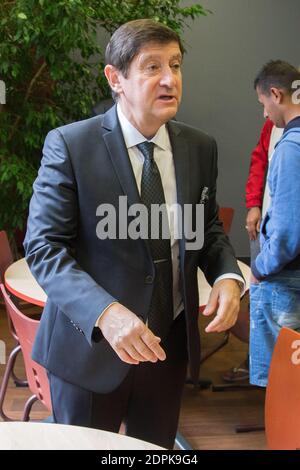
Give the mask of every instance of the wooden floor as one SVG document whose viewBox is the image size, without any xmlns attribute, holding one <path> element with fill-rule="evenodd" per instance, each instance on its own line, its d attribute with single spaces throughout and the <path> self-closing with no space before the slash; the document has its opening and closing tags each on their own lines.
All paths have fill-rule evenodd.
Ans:
<svg viewBox="0 0 300 470">
<path fill-rule="evenodd" d="M 186 385 L 183 398 L 179 429 L 194 449 L 267 449 L 264 431 L 238 434 L 235 431 L 235 425 L 248 424 L 263 424 L 264 390 L 255 388 L 228 390 L 220 392 L 213 392 L 211 388 L 206 390 L 196 389 L 190 385 Z M 204 362 L 201 371 L 201 377 L 211 379 L 215 385 L 222 383 L 221 376 L 222 372 L 242 362 L 246 355 L 247 346 L 231 336 L 227 345 Z M 27 388 L 16 388 L 11 380 L 5 404 L 6 413 L 15 420 L 20 420 L 24 403 L 30 394 Z M 9 337 L 4 309 L 0 304 L 0 339 L 6 343 L 6 354 L 8 355 L 14 344 L 13 340 Z M 220 341 L 220 335 L 207 335 L 203 333 L 204 352 Z M 39 403 L 35 403 L 31 415 L 32 419 L 39 420 L 45 418 L 48 414 Z M 25 376 L 22 361 L 18 360 L 16 370 L 20 376 Z M 0 382 L 4 372 L 4 365 L 0 365 Z M 202 332 L 205 324 L 201 319 L 199 325 Z"/>
</svg>

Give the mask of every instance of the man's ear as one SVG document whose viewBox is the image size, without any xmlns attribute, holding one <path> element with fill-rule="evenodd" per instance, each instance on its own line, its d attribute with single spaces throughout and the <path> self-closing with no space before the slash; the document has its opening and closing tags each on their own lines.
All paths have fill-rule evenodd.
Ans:
<svg viewBox="0 0 300 470">
<path fill-rule="evenodd" d="M 274 87 L 272 87 L 270 88 L 271 96 L 273 100 L 276 104 L 280 104 L 283 102 L 284 98 L 284 94 L 282 90 L 278 88 Z"/>
<path fill-rule="evenodd" d="M 122 87 L 120 81 L 120 76 L 121 72 L 116 69 L 113 65 L 109 64 L 105 66 L 104 71 L 106 77 L 111 88 L 116 94 L 120 94 L 122 90 Z"/>
</svg>

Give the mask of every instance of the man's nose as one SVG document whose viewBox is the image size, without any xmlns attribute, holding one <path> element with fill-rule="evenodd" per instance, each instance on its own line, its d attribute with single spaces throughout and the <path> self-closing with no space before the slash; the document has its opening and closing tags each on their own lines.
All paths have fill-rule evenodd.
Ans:
<svg viewBox="0 0 300 470">
<path fill-rule="evenodd" d="M 169 88 L 173 88 L 175 85 L 175 77 L 173 72 L 171 68 L 169 67 L 167 67 L 163 69 L 161 76 L 160 82 L 161 86 L 166 86 Z"/>
</svg>

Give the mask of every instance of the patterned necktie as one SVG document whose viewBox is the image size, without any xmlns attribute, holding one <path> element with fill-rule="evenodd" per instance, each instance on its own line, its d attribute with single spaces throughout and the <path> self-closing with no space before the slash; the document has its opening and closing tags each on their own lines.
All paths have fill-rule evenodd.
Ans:
<svg viewBox="0 0 300 470">
<path fill-rule="evenodd" d="M 154 149 L 154 143 L 146 141 L 136 146 L 144 156 L 144 160 L 141 184 L 141 199 L 148 211 L 148 239 L 152 256 L 155 266 L 155 275 L 154 288 L 148 318 L 148 325 L 152 332 L 163 340 L 165 340 L 170 329 L 173 319 L 173 293 L 172 262 L 170 244 L 170 235 L 163 188 L 159 170 L 153 157 Z M 159 206 L 163 204 L 161 217 L 151 217 L 151 208 L 154 204 Z M 158 238 L 151 238 L 151 228 L 157 234 Z"/>
</svg>

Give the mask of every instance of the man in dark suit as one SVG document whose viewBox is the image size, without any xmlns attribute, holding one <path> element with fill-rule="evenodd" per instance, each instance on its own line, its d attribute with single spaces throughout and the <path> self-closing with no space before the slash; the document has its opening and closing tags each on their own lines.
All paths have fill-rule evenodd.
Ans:
<svg viewBox="0 0 300 470">
<path fill-rule="evenodd" d="M 219 221 L 216 201 L 217 153 L 215 141 L 200 131 L 171 120 L 176 113 L 181 99 L 181 66 L 183 49 L 178 35 L 165 26 L 150 20 L 136 20 L 120 27 L 113 35 L 107 47 L 105 72 L 117 105 L 104 114 L 51 131 L 46 138 L 41 168 L 35 182 L 25 243 L 26 257 L 34 275 L 48 296 L 32 356 L 48 370 L 52 397 L 53 413 L 56 422 L 101 428 L 117 432 L 123 419 L 127 434 L 171 448 L 176 434 L 181 399 L 188 359 L 191 377 L 197 382 L 199 372 L 200 346 L 197 322 L 199 301 L 197 283 L 197 270 L 199 265 L 213 288 L 205 314 L 217 313 L 205 331 L 224 331 L 235 323 L 239 307 L 241 275 L 232 249 Z M 137 237 L 134 229 L 139 225 L 132 216 L 137 203 L 148 209 L 146 222 L 152 226 L 154 219 L 150 210 L 153 205 L 171 206 L 177 203 L 183 211 L 183 220 L 186 207 L 192 208 L 190 222 L 197 225 L 197 204 L 204 203 L 204 243 L 201 249 L 188 240 L 186 233 L 175 238 L 179 219 L 172 218 L 162 210 L 162 220 L 167 223 L 167 235 Z M 108 227 L 106 235 L 104 228 L 113 221 L 104 217 L 111 213 L 112 207 L 118 215 L 115 230 Z M 124 225 L 129 233 L 124 235 Z"/>
</svg>

